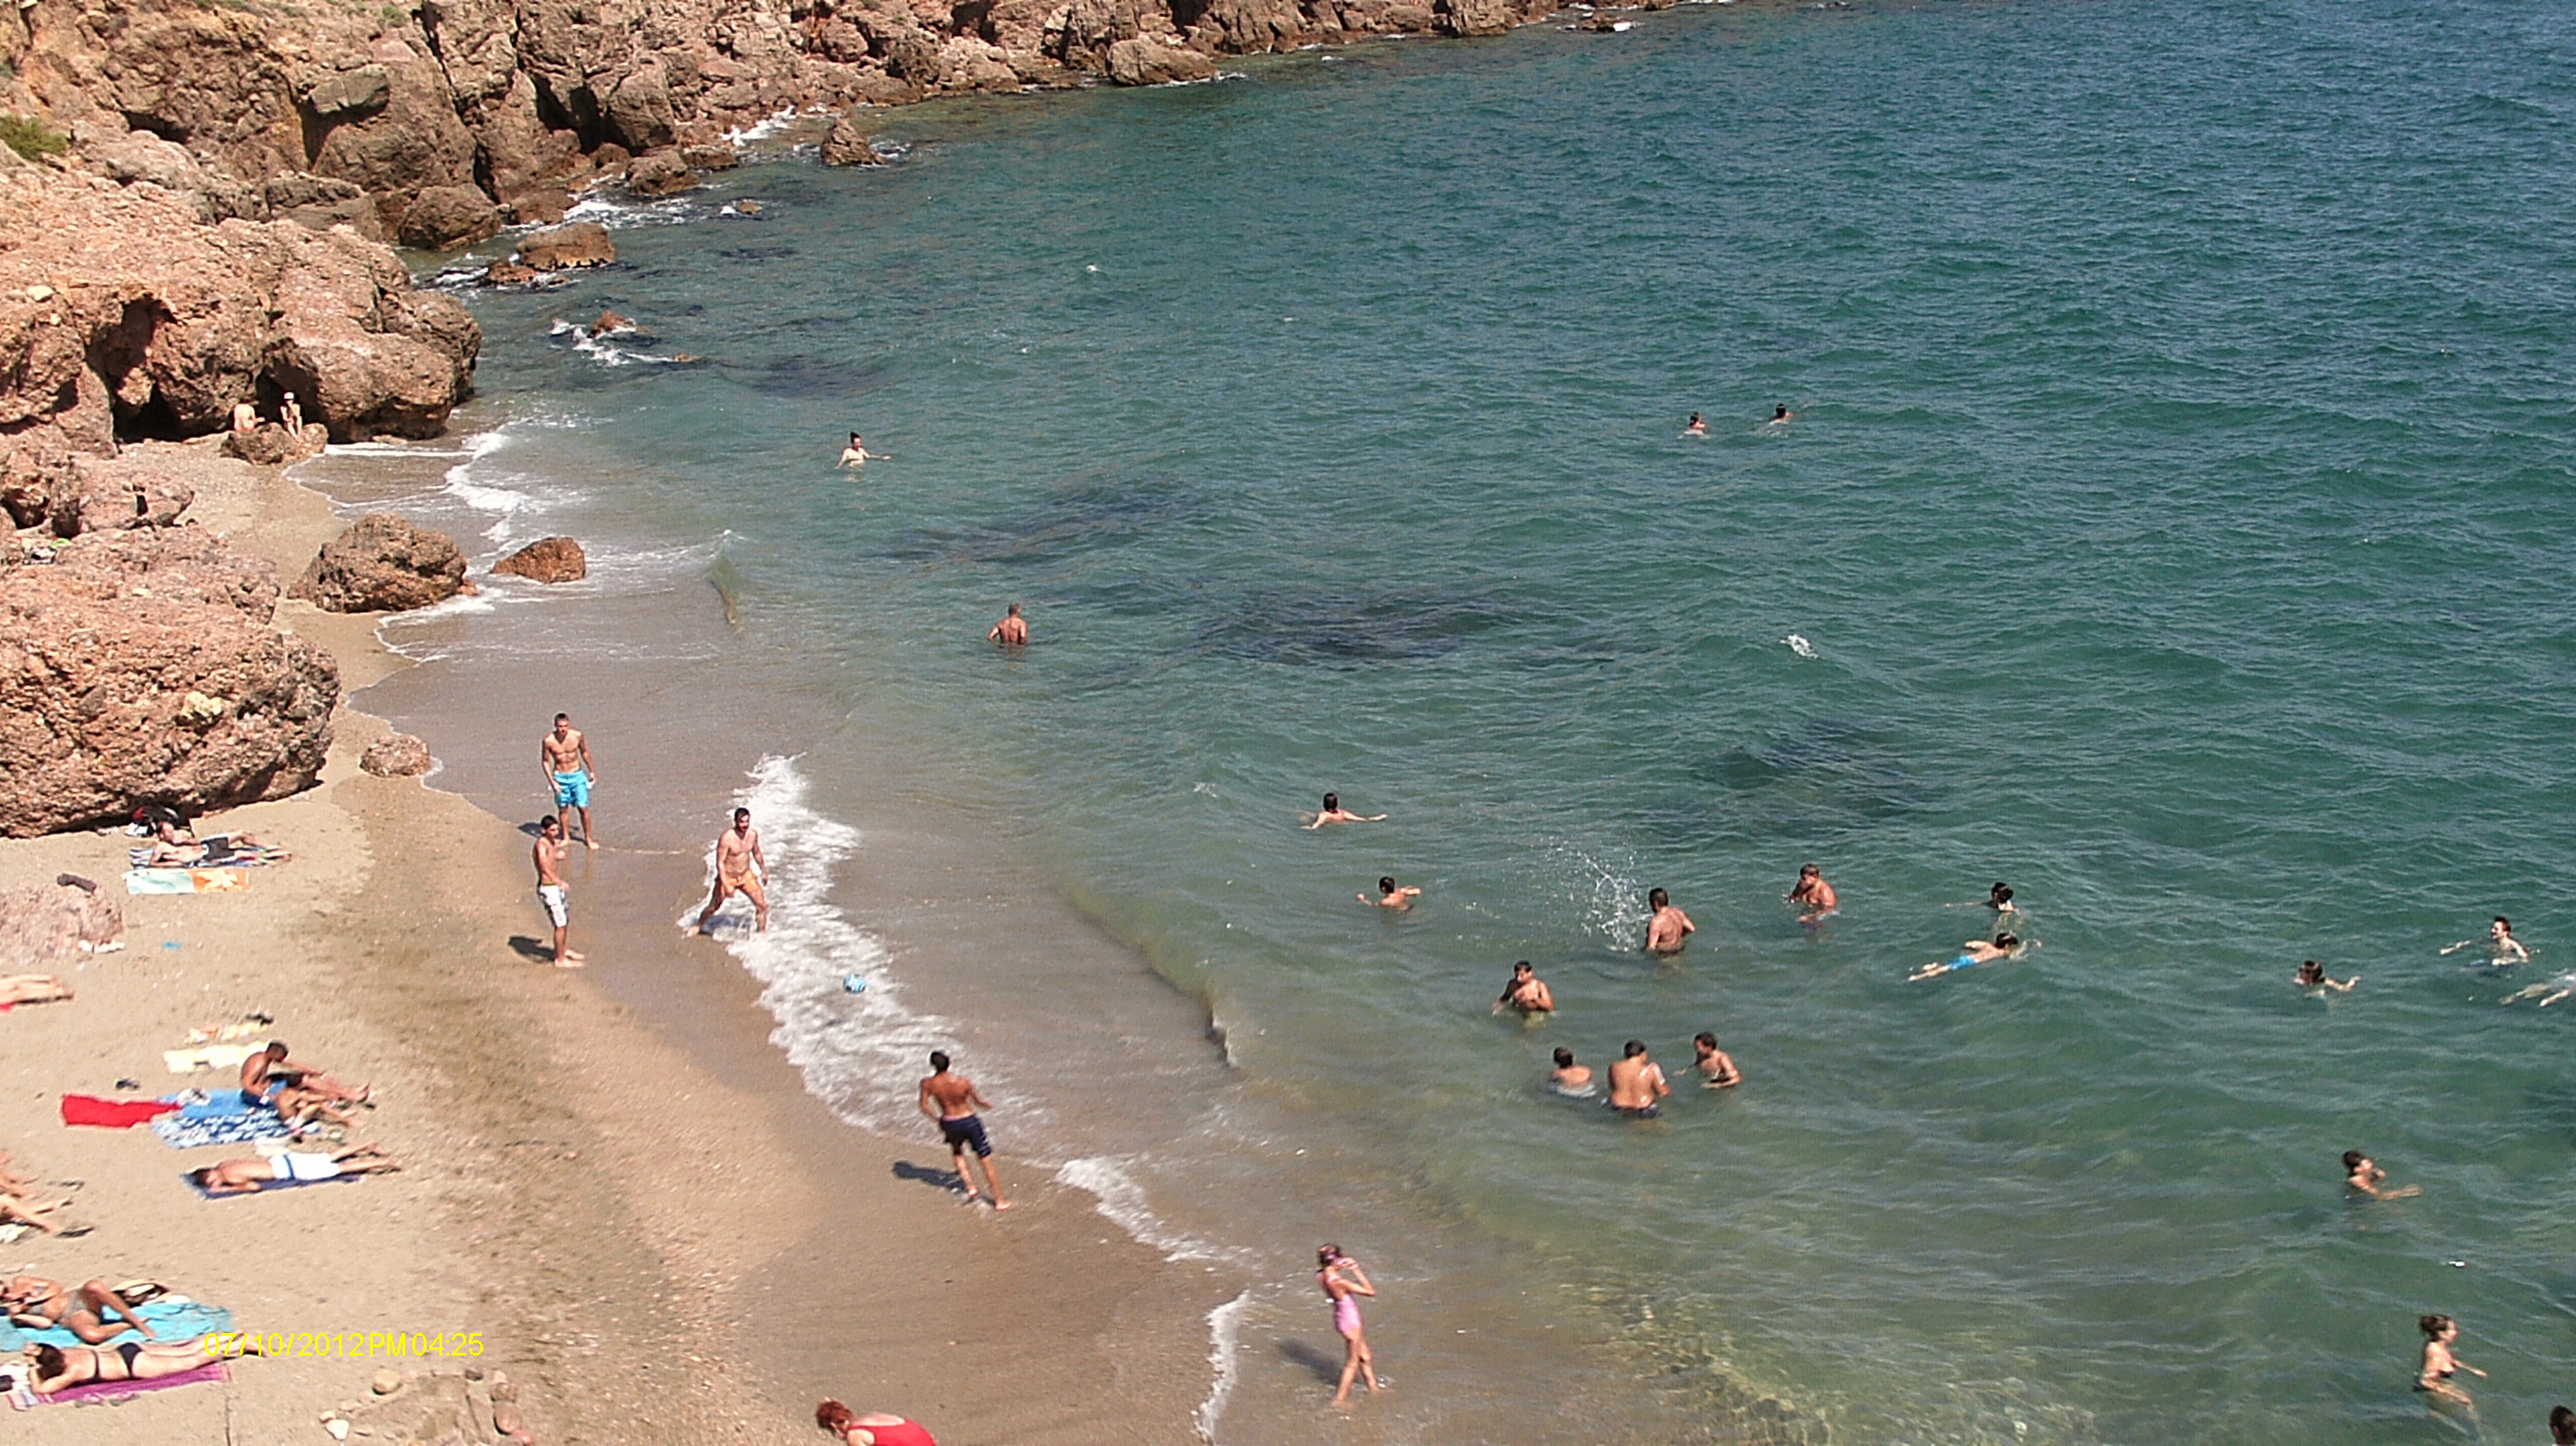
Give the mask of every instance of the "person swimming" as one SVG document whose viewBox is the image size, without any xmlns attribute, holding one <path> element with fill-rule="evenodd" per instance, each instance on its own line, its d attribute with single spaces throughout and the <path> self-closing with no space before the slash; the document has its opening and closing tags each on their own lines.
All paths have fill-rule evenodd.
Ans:
<svg viewBox="0 0 2576 1446">
<path fill-rule="evenodd" d="M 1685 431 L 1686 436 L 1703 437 L 1708 436 L 1708 429 L 1700 413 L 1694 410 L 1690 415 Z"/>
<path fill-rule="evenodd" d="M 2416 1389 L 2430 1396 L 2474 1408 L 2474 1402 L 2466 1391 L 2450 1383 L 2458 1370 L 2465 1370 L 2483 1379 L 2488 1374 L 2460 1360 L 2452 1349 L 2460 1330 L 2452 1317 L 2441 1314 L 2428 1314 L 2419 1318 L 2419 1328 L 2426 1338 L 2420 1360 Z"/>
<path fill-rule="evenodd" d="M 1322 808 L 1305 826 L 1310 830 L 1319 829 L 1329 824 L 1384 821 L 1389 815 L 1364 816 L 1343 808 L 1335 792 L 1326 792 L 1322 798 Z"/>
<path fill-rule="evenodd" d="M 2489 950 L 2490 962 L 2501 965 L 2529 962 L 2531 953 L 2513 934 L 2510 919 L 2500 915 L 2494 917 L 2485 940 Z M 2482 941 L 2471 939 L 2459 941 L 2438 951 L 2444 957 Z"/>
<path fill-rule="evenodd" d="M 1573 1098 L 1590 1098 L 1595 1092 L 1594 1074 L 1590 1067 L 1578 1064 L 1574 1050 L 1559 1046 L 1553 1053 L 1554 1066 L 1550 1076 L 1551 1087 L 1558 1093 Z"/>
<path fill-rule="evenodd" d="M 2306 960 L 2299 965 L 2293 976 L 2295 985 L 2306 991 L 2330 990 L 2336 992 L 2349 992 L 2358 984 L 2358 973 L 2346 980 L 2338 981 L 2329 976 L 2320 961 Z"/>
<path fill-rule="evenodd" d="M 1769 426 L 1777 426 L 1785 424 L 1792 420 L 1795 415 L 1785 404 L 1777 404 L 1773 415 L 1764 425 Z"/>
<path fill-rule="evenodd" d="M 1515 964 L 1513 973 L 1500 997 L 1492 1009 L 1498 1014 L 1509 1008 L 1528 1018 L 1553 1013 L 1552 993 L 1547 985 L 1536 977 L 1531 961 L 1523 960 Z"/>
<path fill-rule="evenodd" d="M 1361 902 L 1399 911 L 1409 910 L 1414 900 L 1421 896 L 1422 890 L 1415 886 L 1398 886 L 1392 876 L 1384 876 L 1378 882 L 1380 896 L 1373 898 L 1363 892 L 1356 896 Z"/>
<path fill-rule="evenodd" d="M 2383 1201 L 2416 1197 L 2421 1193 L 2420 1187 L 2410 1186 L 2389 1189 L 2383 1188 L 2387 1175 L 2370 1157 L 2358 1150 L 2346 1150 L 2341 1157 L 2348 1190 L 2373 1200 Z"/>
<path fill-rule="evenodd" d="M 1915 982 L 1970 968 L 1978 964 L 2019 957 L 2028 947 L 2012 933 L 1998 933 L 1991 943 L 1981 940 L 1964 941 L 1962 953 L 1950 960 L 1927 963 L 1909 976 L 1907 982 Z"/>
<path fill-rule="evenodd" d="M 2505 997 L 2500 1003 L 2507 1005 L 2528 998 L 2538 998 L 2538 1007 L 2544 1008 L 2569 997 L 2570 993 L 2576 993 L 2576 973 L 2565 973 L 2545 982 L 2528 986 Z"/>
<path fill-rule="evenodd" d="M 1703 1031 L 1694 1036 L 1695 1067 L 1703 1077 L 1703 1086 L 1708 1089 L 1721 1089 L 1734 1087 L 1743 1081 L 1742 1073 L 1730 1056 L 1720 1048 L 1713 1032 Z"/>
</svg>

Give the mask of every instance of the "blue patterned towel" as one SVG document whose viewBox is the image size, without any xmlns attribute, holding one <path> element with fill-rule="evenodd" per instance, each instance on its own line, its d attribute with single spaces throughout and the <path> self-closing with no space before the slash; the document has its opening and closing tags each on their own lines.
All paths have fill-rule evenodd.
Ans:
<svg viewBox="0 0 2576 1446">
<path fill-rule="evenodd" d="M 172 1148 L 184 1149 L 210 1145 L 234 1145 L 269 1139 L 289 1138 L 290 1132 L 286 1122 L 273 1111 L 228 1114 L 190 1119 L 184 1113 L 159 1116 L 149 1122 L 150 1128 Z"/>
</svg>

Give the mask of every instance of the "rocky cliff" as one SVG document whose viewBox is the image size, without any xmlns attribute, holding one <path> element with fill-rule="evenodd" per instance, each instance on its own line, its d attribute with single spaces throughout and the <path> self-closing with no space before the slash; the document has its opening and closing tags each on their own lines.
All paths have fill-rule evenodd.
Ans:
<svg viewBox="0 0 2576 1446">
<path fill-rule="evenodd" d="M 211 215 L 348 224 L 365 233 L 439 248 L 489 236 L 502 220 L 555 220 L 571 188 L 634 166 L 646 188 L 684 184 L 689 168 L 728 163 L 723 135 L 782 110 L 910 101 L 936 94 L 1205 76 L 1210 56 L 1276 51 L 1391 32 L 1492 35 L 1557 8 L 1548 0 L 430 0 L 373 7 L 260 0 L 21 0 L 0 18 L 0 107 L 42 114 L 75 136 L 83 165 L 122 180 L 140 172 L 166 188 L 198 194 Z"/>
</svg>

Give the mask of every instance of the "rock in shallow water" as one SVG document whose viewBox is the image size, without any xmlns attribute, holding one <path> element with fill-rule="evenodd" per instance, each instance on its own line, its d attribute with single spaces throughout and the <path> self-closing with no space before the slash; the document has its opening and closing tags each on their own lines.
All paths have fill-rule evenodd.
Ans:
<svg viewBox="0 0 2576 1446">
<path fill-rule="evenodd" d="M 492 570 L 495 574 L 511 574 L 550 584 L 579 580 L 586 576 L 586 556 L 577 542 L 569 537 L 558 536 L 541 539 L 515 552 L 495 565 Z"/>
<path fill-rule="evenodd" d="M 517 252 L 519 263 L 538 272 L 609 264 L 616 260 L 615 248 L 605 228 L 595 222 L 576 222 L 531 233 L 519 241 Z"/>
<path fill-rule="evenodd" d="M 342 613 L 405 610 L 436 604 L 463 591 L 467 561 L 451 539 L 391 513 L 367 514 L 339 537 L 325 544 L 288 594 L 314 603 L 323 610 Z"/>
</svg>

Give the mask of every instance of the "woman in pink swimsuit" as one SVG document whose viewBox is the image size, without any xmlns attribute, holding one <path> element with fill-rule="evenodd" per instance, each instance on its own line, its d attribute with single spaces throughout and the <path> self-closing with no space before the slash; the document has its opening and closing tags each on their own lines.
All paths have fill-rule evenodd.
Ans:
<svg viewBox="0 0 2576 1446">
<path fill-rule="evenodd" d="M 1357 1296 L 1374 1297 L 1376 1293 L 1359 1264 L 1343 1254 L 1337 1245 L 1327 1244 L 1319 1247 L 1317 1281 L 1332 1305 L 1334 1326 L 1346 1341 L 1346 1358 L 1334 1404 L 1346 1404 L 1354 1379 L 1365 1370 L 1370 1392 L 1374 1395 L 1381 1387 L 1364 1334 Z"/>
</svg>

